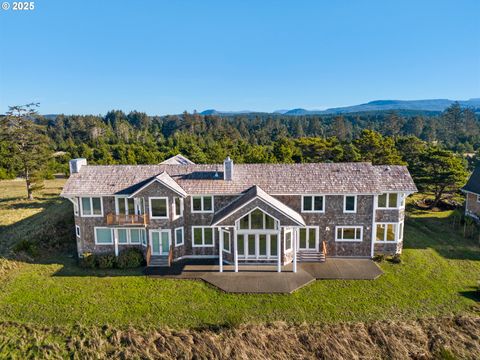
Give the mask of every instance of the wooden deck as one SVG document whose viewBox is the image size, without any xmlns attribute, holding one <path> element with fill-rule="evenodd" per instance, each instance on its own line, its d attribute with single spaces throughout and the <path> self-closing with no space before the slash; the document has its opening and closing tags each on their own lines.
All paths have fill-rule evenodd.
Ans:
<svg viewBox="0 0 480 360">
<path fill-rule="evenodd" d="M 383 272 L 371 259 L 335 258 L 328 258 L 326 262 L 314 262 L 298 263 L 297 273 L 292 272 L 292 265 L 283 266 L 281 273 L 277 272 L 277 265 L 239 265 L 239 272 L 235 273 L 233 265 L 224 265 L 224 272 L 219 272 L 218 260 L 196 260 L 180 261 L 173 263 L 171 267 L 155 268 L 146 268 L 145 274 L 151 277 L 158 278 L 199 279 L 211 284 L 226 292 L 237 293 L 290 293 L 316 280 L 329 279 L 360 280 L 373 280 L 380 276 Z"/>
</svg>

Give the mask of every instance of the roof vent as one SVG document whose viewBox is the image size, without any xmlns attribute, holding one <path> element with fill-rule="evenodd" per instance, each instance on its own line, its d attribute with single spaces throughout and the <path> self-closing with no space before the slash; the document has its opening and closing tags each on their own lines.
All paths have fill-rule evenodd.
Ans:
<svg viewBox="0 0 480 360">
<path fill-rule="evenodd" d="M 78 159 L 74 159 L 70 160 L 69 164 L 70 174 L 78 173 L 83 165 L 87 165 L 87 160 L 84 158 L 76 158 Z"/>
<path fill-rule="evenodd" d="M 234 166 L 233 161 L 229 158 L 231 157 L 227 157 L 224 161 L 224 180 L 227 181 L 231 181 L 233 180 L 234 172 Z"/>
</svg>

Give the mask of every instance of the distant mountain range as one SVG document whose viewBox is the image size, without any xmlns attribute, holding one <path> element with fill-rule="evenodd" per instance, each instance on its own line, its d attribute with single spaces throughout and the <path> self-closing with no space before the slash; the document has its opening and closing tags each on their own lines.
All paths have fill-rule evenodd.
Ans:
<svg viewBox="0 0 480 360">
<path fill-rule="evenodd" d="M 423 100 L 377 100 L 362 104 L 343 107 L 331 108 L 324 110 L 308 110 L 299 108 L 288 110 L 277 110 L 272 113 L 296 116 L 301 115 L 334 114 L 341 114 L 363 112 L 395 110 L 423 111 L 436 112 L 442 112 L 456 101 L 463 107 L 468 107 L 480 110 L 480 98 L 473 98 L 468 100 L 431 99 Z M 255 111 L 219 111 L 212 109 L 201 112 L 204 115 L 231 115 L 252 113 Z"/>
</svg>

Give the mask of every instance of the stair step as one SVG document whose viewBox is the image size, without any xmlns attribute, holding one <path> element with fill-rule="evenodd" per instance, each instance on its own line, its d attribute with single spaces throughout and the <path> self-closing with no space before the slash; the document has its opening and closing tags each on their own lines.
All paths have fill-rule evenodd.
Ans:
<svg viewBox="0 0 480 360">
<path fill-rule="evenodd" d="M 309 251 L 304 251 L 299 251 L 297 254 L 297 260 L 300 262 L 325 262 L 326 258 L 323 252 Z"/>
</svg>

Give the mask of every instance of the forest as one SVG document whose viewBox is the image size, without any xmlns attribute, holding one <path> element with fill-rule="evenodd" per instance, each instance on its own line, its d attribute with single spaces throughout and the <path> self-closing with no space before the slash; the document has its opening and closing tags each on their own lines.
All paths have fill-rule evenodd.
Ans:
<svg viewBox="0 0 480 360">
<path fill-rule="evenodd" d="M 185 112 L 181 115 L 151 116 L 141 112 L 134 111 L 127 114 L 119 110 L 112 110 L 104 116 L 86 115 L 61 115 L 45 117 L 38 115 L 34 107 L 11 107 L 19 111 L 10 113 L 3 117 L 0 138 L 0 178 L 6 179 L 25 176 L 28 167 L 24 164 L 30 160 L 31 175 L 34 179 L 51 178 L 54 173 L 68 173 L 68 161 L 72 158 L 85 157 L 89 164 L 156 164 L 173 155 L 181 153 L 196 163 L 221 163 L 228 155 L 238 163 L 346 162 L 369 161 L 375 164 L 406 164 L 420 188 L 431 188 L 433 173 L 443 171 L 442 176 L 451 175 L 443 192 L 457 182 L 457 188 L 479 159 L 480 139 L 480 119 L 474 111 L 455 103 L 441 114 L 382 112 L 350 114 L 340 116 L 330 115 L 295 116 L 260 113 L 228 116 L 206 115 Z M 30 148 L 18 149 L 14 145 L 22 139 L 15 136 L 15 129 L 21 128 L 11 119 L 28 119 L 24 124 L 36 139 Z M 21 153 L 29 152 L 38 160 L 24 159 L 22 164 Z M 39 158 L 40 153 L 44 154 L 42 162 Z"/>
</svg>

